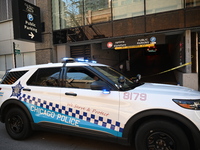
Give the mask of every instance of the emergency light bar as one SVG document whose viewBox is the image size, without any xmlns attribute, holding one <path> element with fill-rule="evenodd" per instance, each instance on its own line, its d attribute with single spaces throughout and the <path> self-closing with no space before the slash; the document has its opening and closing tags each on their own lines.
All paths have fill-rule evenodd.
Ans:
<svg viewBox="0 0 200 150">
<path fill-rule="evenodd" d="M 75 62 L 77 61 L 73 58 L 62 58 L 62 63 L 70 63 L 68 62 L 72 63 L 70 62 Z"/>
<path fill-rule="evenodd" d="M 76 58 L 63 58 L 62 61 L 62 63 L 67 63 L 80 62 L 93 63 L 97 63 L 97 61 L 85 59 L 80 58 L 74 59 Z"/>
</svg>

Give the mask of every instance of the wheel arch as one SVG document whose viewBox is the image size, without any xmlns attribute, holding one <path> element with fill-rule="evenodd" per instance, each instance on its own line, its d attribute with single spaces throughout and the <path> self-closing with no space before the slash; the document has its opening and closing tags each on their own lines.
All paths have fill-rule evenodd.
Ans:
<svg viewBox="0 0 200 150">
<path fill-rule="evenodd" d="M 21 101 L 14 99 L 10 99 L 6 101 L 2 104 L 0 111 L 0 118 L 1 122 L 5 123 L 5 119 L 7 111 L 10 109 L 15 108 L 13 107 L 21 108 L 26 114 L 29 119 L 29 120 L 31 124 L 33 123 L 33 119 L 31 115 L 29 110 L 28 109 L 25 104 L 24 105 Z"/>
<path fill-rule="evenodd" d="M 174 112 L 167 110 L 163 110 L 158 109 L 154 110 L 147 110 L 139 113 L 131 117 L 127 123 L 126 124 L 124 128 L 123 134 L 123 138 L 128 139 L 128 143 L 132 143 L 135 137 L 135 135 L 138 129 L 142 123 L 144 123 L 153 119 L 153 120 L 157 119 L 168 120 L 171 122 L 175 122 L 185 133 L 188 137 L 189 142 L 192 147 L 192 149 L 196 149 L 200 150 L 200 145 L 198 141 L 198 140 L 200 137 L 199 131 L 198 129 L 190 120 L 183 116 L 175 112 Z"/>
</svg>

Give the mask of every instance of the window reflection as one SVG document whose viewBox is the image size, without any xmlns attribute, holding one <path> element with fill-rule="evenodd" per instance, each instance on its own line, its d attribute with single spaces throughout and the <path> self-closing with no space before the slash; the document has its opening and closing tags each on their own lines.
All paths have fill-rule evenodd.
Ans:
<svg viewBox="0 0 200 150">
<path fill-rule="evenodd" d="M 147 14 L 151 14 L 181 9 L 185 7 L 191 7 L 200 6 L 200 0 L 52 0 L 52 4 L 53 26 L 53 30 L 57 30 L 64 29 L 68 28 L 81 27 L 85 25 L 89 25 L 89 27 L 97 23 L 105 22 L 109 22 L 109 21 L 122 19 L 140 16 Z"/>
<path fill-rule="evenodd" d="M 111 0 L 84 0 L 85 8 L 84 6 L 85 14 L 85 25 L 88 25 L 101 22 L 107 22 L 111 20 Z"/>
<path fill-rule="evenodd" d="M 61 29 L 72 27 L 82 26 L 83 24 L 83 0 L 62 0 L 60 4 L 61 16 Z"/>
<path fill-rule="evenodd" d="M 146 14 L 150 14 L 162 12 L 173 10 L 180 9 L 184 7 L 184 0 L 146 0 Z"/>
<path fill-rule="evenodd" d="M 59 10 L 59 0 L 52 0 L 52 11 L 53 25 L 53 30 L 59 30 L 60 28 L 60 20 L 59 15 L 60 17 Z"/>
<path fill-rule="evenodd" d="M 72 28 L 67 30 L 67 41 L 71 42 L 75 42 L 80 41 L 87 40 L 84 29 L 82 27 L 78 27 L 76 28 Z"/>
<path fill-rule="evenodd" d="M 144 0 L 113 0 L 112 4 L 113 8 L 113 20 L 122 19 L 132 17 L 144 15 Z"/>
</svg>

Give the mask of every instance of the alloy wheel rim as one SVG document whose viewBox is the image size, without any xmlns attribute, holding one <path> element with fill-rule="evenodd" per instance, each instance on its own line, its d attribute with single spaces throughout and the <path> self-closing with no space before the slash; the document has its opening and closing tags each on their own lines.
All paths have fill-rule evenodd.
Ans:
<svg viewBox="0 0 200 150">
<path fill-rule="evenodd" d="M 147 139 L 147 146 L 149 150 L 175 150 L 175 143 L 173 138 L 168 134 L 164 132 L 157 132 L 151 131 L 150 134 Z"/>
<path fill-rule="evenodd" d="M 20 116 L 16 115 L 13 115 L 13 116 L 9 118 L 8 123 L 9 121 L 9 126 L 12 132 L 14 133 L 18 133 L 22 132 L 24 124 L 23 121 Z"/>
</svg>

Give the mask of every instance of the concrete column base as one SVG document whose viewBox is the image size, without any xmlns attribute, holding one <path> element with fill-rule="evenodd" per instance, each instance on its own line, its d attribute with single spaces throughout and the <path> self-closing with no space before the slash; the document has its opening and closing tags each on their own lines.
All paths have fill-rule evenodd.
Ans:
<svg viewBox="0 0 200 150">
<path fill-rule="evenodd" d="M 198 90 L 199 89 L 198 74 L 196 73 L 186 73 L 178 72 L 179 71 L 175 72 L 176 78 L 179 84 L 185 87 L 187 87 L 191 88 L 195 90 Z"/>
</svg>

